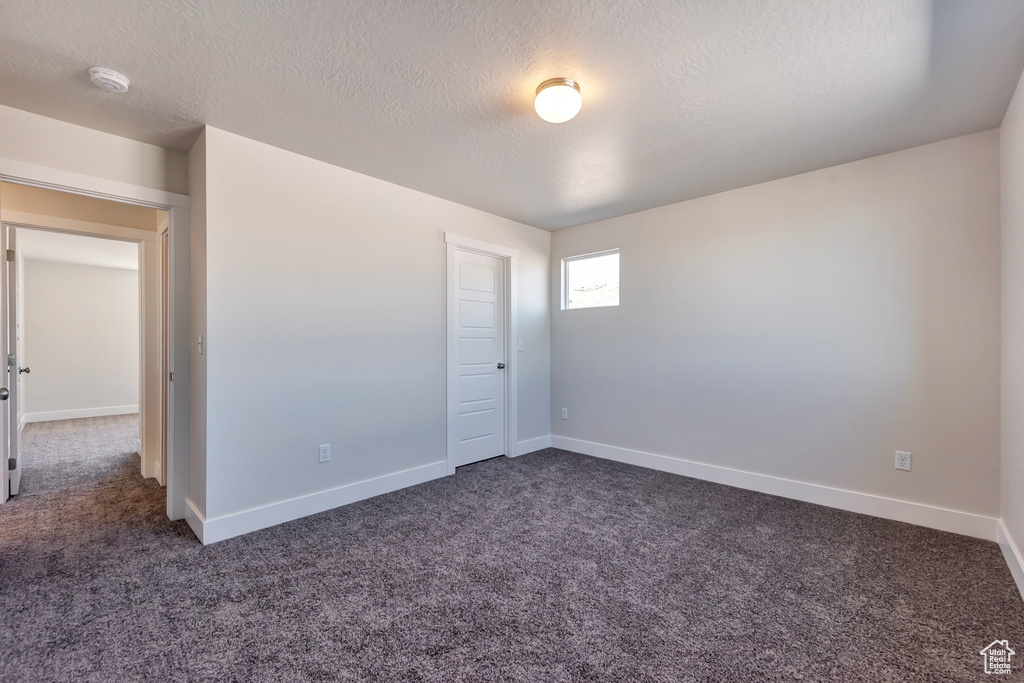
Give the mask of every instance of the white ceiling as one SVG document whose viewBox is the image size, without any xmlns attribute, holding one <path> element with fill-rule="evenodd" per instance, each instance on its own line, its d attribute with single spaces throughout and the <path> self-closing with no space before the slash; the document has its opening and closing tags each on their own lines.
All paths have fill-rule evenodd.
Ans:
<svg viewBox="0 0 1024 683">
<path fill-rule="evenodd" d="M 118 240 L 89 237 L 37 230 L 22 229 L 17 231 L 16 247 L 25 259 L 51 261 L 132 270 L 138 270 L 139 253 L 137 244 Z"/>
<path fill-rule="evenodd" d="M 118 134 L 186 150 L 203 123 L 549 230 L 639 210 L 998 126 L 1024 63 L 1024 3 L 1020 0 L 528 0 L 345 0 L 145 0 L 3 0 L 0 4 L 0 103 Z M 535 85 L 555 75 L 580 81 L 585 103 L 577 119 L 562 125 L 544 124 L 531 109 Z M 128 96 L 111 95 L 89 86 L 86 69 L 96 64 L 121 70 L 133 80 Z"/>
</svg>

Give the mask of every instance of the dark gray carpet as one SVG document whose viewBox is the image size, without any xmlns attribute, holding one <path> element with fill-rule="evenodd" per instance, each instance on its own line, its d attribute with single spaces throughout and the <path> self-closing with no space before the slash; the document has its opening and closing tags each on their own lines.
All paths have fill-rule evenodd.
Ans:
<svg viewBox="0 0 1024 683">
<path fill-rule="evenodd" d="M 995 544 L 548 449 L 513 460 L 501 458 L 460 469 L 457 475 L 208 547 L 199 546 L 184 523 L 165 520 L 163 490 L 137 476 L 137 458 L 122 456 L 118 477 L 14 500 L 0 510 L 0 681 L 67 681 L 390 681 L 975 681 L 985 679 L 979 650 L 997 637 L 1024 652 L 1024 607 Z"/>
<path fill-rule="evenodd" d="M 124 415 L 34 423 L 27 424 L 23 429 L 20 443 L 22 466 L 22 475 L 19 495 L 27 495 L 107 481 L 120 476 L 125 460 L 135 454 L 139 437 L 139 414 Z"/>
</svg>

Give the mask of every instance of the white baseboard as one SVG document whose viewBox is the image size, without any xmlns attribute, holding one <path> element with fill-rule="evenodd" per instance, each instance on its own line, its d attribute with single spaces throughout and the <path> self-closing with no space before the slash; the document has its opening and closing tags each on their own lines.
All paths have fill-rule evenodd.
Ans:
<svg viewBox="0 0 1024 683">
<path fill-rule="evenodd" d="M 623 448 L 552 435 L 550 446 L 583 454 L 672 473 L 740 488 L 917 525 L 992 541 L 996 540 L 997 518 L 863 493 L 803 482 Z"/>
<path fill-rule="evenodd" d="M 551 447 L 551 435 L 542 436 L 522 441 L 516 443 L 515 456 L 523 455 Z"/>
<path fill-rule="evenodd" d="M 204 537 L 204 530 L 205 518 L 203 514 L 199 512 L 195 504 L 190 498 L 186 498 L 185 502 L 186 504 L 185 519 L 189 526 L 200 542 L 205 544 Z"/>
<path fill-rule="evenodd" d="M 187 500 L 186 520 L 202 543 L 209 544 L 325 511 L 355 502 L 426 482 L 447 475 L 447 461 L 434 463 L 278 502 L 239 512 L 206 519 L 196 508 L 191 501 Z"/>
<path fill-rule="evenodd" d="M 1024 598 L 1024 557 L 1006 528 L 1004 521 L 1000 519 L 998 525 L 998 542 L 1022 598 Z"/>
<path fill-rule="evenodd" d="M 25 423 L 53 421 L 72 419 L 130 414 L 139 413 L 139 405 L 126 405 L 95 408 L 70 410 L 45 412 L 27 413 L 22 416 Z"/>
</svg>

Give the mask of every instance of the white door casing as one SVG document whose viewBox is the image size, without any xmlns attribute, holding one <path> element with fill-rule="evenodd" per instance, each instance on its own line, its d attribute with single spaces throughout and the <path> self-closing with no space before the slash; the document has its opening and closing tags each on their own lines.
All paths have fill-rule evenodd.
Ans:
<svg viewBox="0 0 1024 683">
<path fill-rule="evenodd" d="M 168 323 L 170 373 L 174 374 L 165 418 L 168 422 L 165 448 L 167 460 L 167 515 L 172 520 L 185 519 L 188 478 L 189 353 L 190 347 L 188 318 L 189 286 L 189 198 L 184 195 L 22 162 L 0 157 L 0 181 L 25 185 L 160 209 L 168 212 L 169 242 L 169 307 L 171 314 Z M 4 433 L 1 442 L 6 453 L 9 447 L 9 441 Z M 4 314 L 3 326 L 7 332 L 6 306 L 0 306 Z M 4 460 L 5 492 L 7 481 L 7 468 Z M 0 334 L 3 344 L 7 345 L 7 336 Z M 5 428 L 8 420 L 0 420 Z M 0 283 L 6 284 L 5 278 L 0 278 Z M 5 239 L 2 248 L 7 247 Z"/>
<path fill-rule="evenodd" d="M 5 494 L 15 495 L 19 492 L 22 464 L 19 452 L 20 442 L 19 416 L 20 388 L 19 364 L 23 361 L 17 357 L 19 332 L 18 327 L 18 259 L 7 257 L 6 262 L 5 302 L 7 329 L 7 335 L 4 348 L 5 384 L 9 391 L 9 397 L 4 406 L 5 423 L 8 441 L 7 450 L 8 462 L 15 462 L 15 468 L 11 468 L 5 463 L 8 490 Z M 17 255 L 16 230 L 12 227 L 7 227 L 7 247 L 6 254 Z"/>
<path fill-rule="evenodd" d="M 515 271 L 518 252 L 501 246 L 488 244 L 446 233 L 447 253 L 447 470 L 451 475 L 456 467 L 501 455 L 514 456 L 515 426 L 516 366 L 510 350 L 515 349 Z"/>
</svg>

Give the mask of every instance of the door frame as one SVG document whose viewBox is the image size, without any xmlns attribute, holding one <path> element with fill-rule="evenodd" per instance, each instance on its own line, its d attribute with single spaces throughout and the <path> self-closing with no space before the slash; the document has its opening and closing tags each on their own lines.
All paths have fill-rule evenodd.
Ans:
<svg viewBox="0 0 1024 683">
<path fill-rule="evenodd" d="M 170 426 L 167 418 L 171 404 L 171 383 L 169 379 L 171 370 L 170 360 L 171 342 L 170 337 L 171 325 L 169 281 L 170 234 L 168 228 L 159 231 L 158 244 L 160 295 L 160 314 L 159 331 L 161 351 L 160 365 L 161 369 L 160 392 L 160 401 L 162 410 L 161 431 L 161 452 L 159 482 L 167 482 L 168 472 L 168 453 Z"/>
<path fill-rule="evenodd" d="M 167 466 L 166 489 L 166 509 L 168 517 L 173 520 L 185 519 L 188 483 L 189 403 L 189 302 L 190 280 L 189 241 L 189 196 L 9 159 L 0 158 L 0 182 L 23 185 L 163 210 L 167 212 L 169 249 L 168 255 L 169 341 L 168 355 L 174 379 L 170 384 L 170 399 L 166 405 L 163 417 L 167 424 L 167 441 L 163 445 Z M 6 230 L 0 230 L 0 250 L 6 254 L 7 242 Z M 3 431 L 3 464 L 6 464 L 8 441 L 5 427 Z M 5 317 L 0 332 L 6 338 L 8 331 Z M 3 277 L 6 277 L 6 259 L 3 259 Z"/>
<path fill-rule="evenodd" d="M 455 257 L 457 251 L 482 254 L 504 260 L 505 266 L 504 299 L 505 317 L 505 413 L 504 417 L 505 435 L 505 457 L 515 457 L 517 440 L 517 393 L 518 359 L 513 362 L 512 357 L 517 353 L 518 327 L 517 294 L 517 266 L 519 251 L 515 249 L 445 232 L 446 254 L 446 452 L 447 475 L 454 474 L 456 469 L 454 456 L 457 445 L 458 400 L 456 383 L 453 373 L 458 364 L 454 341 L 457 337 L 456 318 Z"/>
<path fill-rule="evenodd" d="M 152 441 L 147 418 L 152 416 L 153 406 L 151 381 L 147 376 L 151 353 L 147 350 L 151 341 L 147 326 L 149 279 L 153 274 L 151 266 L 147 266 L 147 255 L 150 249 L 156 251 L 154 260 L 159 270 L 162 245 L 159 236 L 150 231 L 111 225 L 108 231 L 98 232 L 85 229 L 95 224 L 86 221 L 56 217 L 24 215 L 20 212 L 10 211 L 8 220 L 0 220 L 0 226 L 8 247 L 14 242 L 17 256 L 17 240 L 13 238 L 17 231 L 47 232 L 134 244 L 137 248 L 138 269 L 139 321 L 139 438 L 137 446 L 141 467 L 141 475 L 145 478 L 155 478 L 162 486 L 166 481 L 163 465 L 166 460 L 166 442 L 162 431 L 159 441 L 160 469 L 154 471 L 151 465 L 153 454 L 148 446 Z M 20 290 L 12 292 L 9 288 L 5 293 L 4 323 L 9 336 L 11 331 L 10 302 Z M 7 354 L 14 353 L 19 367 L 25 360 L 16 350 L 10 348 L 10 339 L 5 339 L 0 357 L 6 358 Z M 162 395 L 156 403 L 162 430 L 168 422 Z M 11 410 L 24 409 L 19 384 Z M 13 450 L 14 434 L 8 434 L 6 445 L 8 451 Z M 158 333 L 162 356 L 164 342 Z M 11 272 L 12 264 L 6 263 L 7 273 Z M 8 423 L 20 428 L 13 419 Z M 49 221 L 36 223 L 37 219 Z M 8 285 L 12 278 L 8 277 L 6 281 Z M 20 267 L 16 259 L 14 265 Z"/>
</svg>

